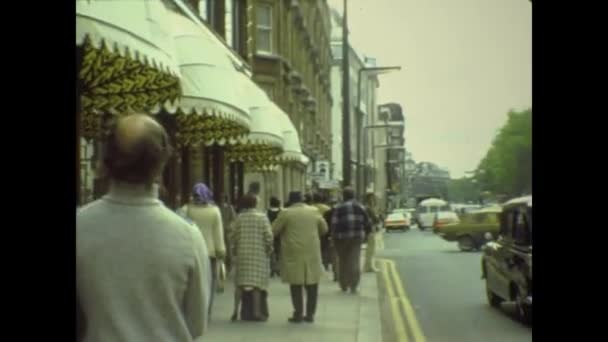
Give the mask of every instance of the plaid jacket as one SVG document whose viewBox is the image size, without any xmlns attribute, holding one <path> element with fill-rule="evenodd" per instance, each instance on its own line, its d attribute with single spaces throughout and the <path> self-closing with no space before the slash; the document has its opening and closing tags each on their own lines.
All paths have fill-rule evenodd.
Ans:
<svg viewBox="0 0 608 342">
<path fill-rule="evenodd" d="M 363 205 L 354 200 L 349 200 L 335 206 L 332 211 L 331 224 L 331 235 L 333 239 L 361 238 L 363 241 L 369 233 L 371 228 L 371 222 L 366 209 Z"/>
<path fill-rule="evenodd" d="M 252 286 L 264 289 L 268 288 L 268 282 L 270 274 L 270 257 L 273 247 L 273 237 L 269 220 L 264 213 L 253 209 L 249 209 L 241 212 L 233 222 L 231 233 L 231 246 L 233 255 L 236 256 L 236 274 L 235 281 L 237 286 Z"/>
</svg>

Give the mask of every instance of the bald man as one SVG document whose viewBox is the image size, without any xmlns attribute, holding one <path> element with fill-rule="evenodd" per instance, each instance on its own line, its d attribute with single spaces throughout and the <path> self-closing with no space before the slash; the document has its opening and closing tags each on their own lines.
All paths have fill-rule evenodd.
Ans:
<svg viewBox="0 0 608 342">
<path fill-rule="evenodd" d="M 110 190 L 104 197 L 81 208 L 77 214 L 77 272 L 77 300 L 83 312 L 86 329 L 82 340 L 88 342 L 117 341 L 193 341 L 202 336 L 206 329 L 211 277 L 206 245 L 200 230 L 165 207 L 158 198 L 158 187 L 156 183 L 171 152 L 166 132 L 155 120 L 145 114 L 131 114 L 118 120 L 105 143 L 103 159 L 103 172 L 111 181 Z"/>
</svg>

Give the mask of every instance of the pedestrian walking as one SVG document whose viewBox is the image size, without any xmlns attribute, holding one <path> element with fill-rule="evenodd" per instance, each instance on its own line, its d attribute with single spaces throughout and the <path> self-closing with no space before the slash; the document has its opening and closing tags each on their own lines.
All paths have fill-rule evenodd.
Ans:
<svg viewBox="0 0 608 342">
<path fill-rule="evenodd" d="M 364 205 L 371 223 L 371 229 L 368 235 L 366 240 L 367 244 L 365 253 L 364 272 L 377 272 L 373 264 L 373 258 L 375 254 L 376 248 L 376 238 L 379 231 L 379 225 L 381 222 L 378 213 L 377 203 L 375 195 L 372 193 L 366 193 L 364 200 Z"/>
<path fill-rule="evenodd" d="M 280 237 L 276 235 L 273 239 L 273 252 L 271 258 L 271 278 L 275 275 L 280 275 L 279 258 L 280 260 Z M 267 216 L 271 224 L 275 221 L 279 214 L 281 210 L 281 201 L 277 198 L 273 196 L 270 200 L 270 207 L 267 212 Z"/>
<path fill-rule="evenodd" d="M 293 315 L 287 321 L 294 323 L 299 323 L 303 321 L 313 323 L 316 310 L 318 293 L 318 285 L 322 272 L 320 245 L 320 236 L 326 234 L 328 229 L 326 223 L 317 209 L 304 203 L 301 192 L 290 192 L 289 199 L 290 207 L 282 210 L 272 226 L 274 236 L 280 236 L 281 242 L 280 271 L 283 282 L 289 284 L 292 302 L 294 309 Z M 303 291 L 306 287 L 306 312 L 304 312 L 303 301 Z"/>
<path fill-rule="evenodd" d="M 165 131 L 153 118 L 144 114 L 129 114 L 117 120 L 104 142 L 102 163 L 103 175 L 110 180 L 109 193 L 78 210 L 76 218 L 76 279 L 78 307 L 81 312 L 80 323 L 85 323 L 86 329 L 82 333 L 83 341 L 158 341 L 175 342 L 194 341 L 206 332 L 209 297 L 211 293 L 208 254 L 204 238 L 198 229 L 166 207 L 158 198 L 158 185 L 154 182 L 159 179 L 170 152 L 169 140 Z"/>
<path fill-rule="evenodd" d="M 265 294 L 267 290 L 270 274 L 270 258 L 272 251 L 273 237 L 270 222 L 264 213 L 256 210 L 257 200 L 254 195 L 245 195 L 242 199 L 242 207 L 243 211 L 239 214 L 234 222 L 231 239 L 233 248 L 232 253 L 235 257 L 235 310 L 231 320 L 236 320 L 239 302 L 246 290 L 251 292 L 251 303 L 241 303 L 250 307 L 249 314 L 240 317 L 245 320 L 264 321 L 268 319 L 268 312 Z"/>
<path fill-rule="evenodd" d="M 335 245 L 334 239 L 331 233 L 331 228 L 325 236 L 328 241 L 328 248 L 327 246 L 329 257 L 328 255 L 331 266 L 333 275 L 333 281 L 336 282 L 338 281 L 339 264 L 338 258 L 338 254 Z M 335 201 L 330 202 L 330 209 L 325 212 L 323 216 L 325 220 L 328 227 L 331 227 L 331 222 L 333 214 L 334 209 L 336 205 Z"/>
<path fill-rule="evenodd" d="M 197 225 L 205 239 L 210 260 L 212 275 L 212 286 L 213 292 L 218 291 L 218 282 L 219 270 L 226 254 L 222 218 L 220 210 L 214 203 L 212 191 L 203 183 L 198 183 L 193 186 L 191 202 L 185 205 L 180 210 Z M 214 297 L 212 293 L 210 300 L 209 317 L 211 313 Z"/>
<path fill-rule="evenodd" d="M 321 249 L 322 261 L 325 271 L 329 271 L 329 265 L 331 264 L 330 251 L 330 245 L 329 234 L 324 234 L 321 238 Z M 325 201 L 324 196 L 320 193 L 314 193 L 312 197 L 313 198 L 313 202 L 312 206 L 316 207 L 319 211 L 319 213 L 323 216 L 331 209 L 328 205 L 324 203 Z"/>
<path fill-rule="evenodd" d="M 261 201 L 260 194 L 261 190 L 261 186 L 259 182 L 255 181 L 250 183 L 249 186 L 247 194 L 256 196 L 257 205 L 256 209 L 263 212 L 265 211 L 264 207 L 264 203 Z"/>
<path fill-rule="evenodd" d="M 351 293 L 357 293 L 360 277 L 360 256 L 362 243 L 366 240 L 371 228 L 371 224 L 366 209 L 359 202 L 355 200 L 355 193 L 352 188 L 346 187 L 343 191 L 343 202 L 337 205 L 334 209 L 332 214 L 331 235 L 338 254 L 339 268 L 338 274 L 340 287 L 344 293 L 350 288 Z"/>
<path fill-rule="evenodd" d="M 219 207 L 222 219 L 222 224 L 224 231 L 224 236 L 225 248 L 227 252 L 225 256 L 225 261 L 226 273 L 230 273 L 232 268 L 232 258 L 230 253 L 231 249 L 230 245 L 231 245 L 230 237 L 231 235 L 231 225 L 233 221 L 236 217 L 236 212 L 234 206 L 230 202 L 228 195 L 224 195 L 220 197 L 222 202 L 219 205 Z"/>
</svg>

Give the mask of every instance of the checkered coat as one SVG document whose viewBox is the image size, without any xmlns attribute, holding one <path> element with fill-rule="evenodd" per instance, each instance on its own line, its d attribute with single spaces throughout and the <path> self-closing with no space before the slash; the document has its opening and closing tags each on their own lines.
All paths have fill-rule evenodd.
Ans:
<svg viewBox="0 0 608 342">
<path fill-rule="evenodd" d="M 273 238 L 270 223 L 265 213 L 252 209 L 241 212 L 233 222 L 231 236 L 232 252 L 236 259 L 236 272 L 235 281 L 237 286 L 254 286 L 262 289 L 266 289 L 268 285 L 270 274 L 270 258 L 273 246 Z"/>
</svg>

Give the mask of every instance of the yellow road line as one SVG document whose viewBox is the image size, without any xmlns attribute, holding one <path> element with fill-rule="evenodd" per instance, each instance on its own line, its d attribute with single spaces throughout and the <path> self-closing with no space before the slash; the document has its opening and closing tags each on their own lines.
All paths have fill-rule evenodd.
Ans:
<svg viewBox="0 0 608 342">
<path fill-rule="evenodd" d="M 389 269 L 390 271 L 388 260 L 381 260 L 382 266 L 381 271 L 384 278 L 390 303 L 391 311 L 393 318 L 395 329 L 396 340 L 399 342 L 407 342 L 408 340 L 403 317 L 401 315 L 400 311 L 398 307 L 399 299 L 395 295 L 395 291 L 393 287 L 389 278 Z"/>
<path fill-rule="evenodd" d="M 393 260 L 387 260 L 387 266 L 390 266 L 391 274 L 395 283 L 396 288 L 400 298 L 401 298 L 401 303 L 404 310 L 409 327 L 416 342 L 426 342 L 426 339 L 422 332 L 422 330 L 417 319 L 415 312 L 407 296 L 402 282 Z"/>
</svg>

